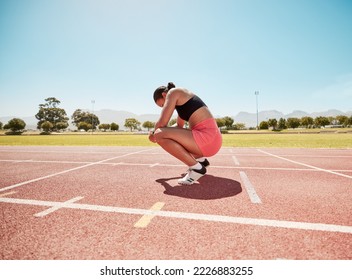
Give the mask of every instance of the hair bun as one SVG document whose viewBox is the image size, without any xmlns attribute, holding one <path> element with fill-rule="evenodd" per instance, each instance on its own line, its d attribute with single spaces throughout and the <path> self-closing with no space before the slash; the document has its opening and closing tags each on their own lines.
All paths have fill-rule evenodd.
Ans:
<svg viewBox="0 0 352 280">
<path fill-rule="evenodd" d="M 169 90 L 176 87 L 174 83 L 173 82 L 169 82 L 167 86 L 167 90 Z"/>
</svg>

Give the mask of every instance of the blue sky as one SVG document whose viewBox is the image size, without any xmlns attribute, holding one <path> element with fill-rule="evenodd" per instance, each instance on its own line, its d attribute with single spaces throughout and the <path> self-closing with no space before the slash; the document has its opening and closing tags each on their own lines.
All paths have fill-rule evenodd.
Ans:
<svg viewBox="0 0 352 280">
<path fill-rule="evenodd" d="M 256 105 L 254 91 L 259 91 L 259 111 L 276 109 L 284 113 L 300 110 L 315 112 L 330 109 L 352 111 L 352 0 L 134 0 L 0 0 L 0 116 L 30 116 L 37 113 L 39 104 L 44 102 L 45 98 L 53 96 L 61 101 L 61 105 L 70 117 L 75 109 L 92 109 L 91 100 L 95 100 L 94 110 L 107 109 L 131 111 L 137 114 L 159 113 L 161 109 L 154 105 L 152 95 L 155 88 L 172 80 L 178 86 L 188 88 L 197 94 L 207 103 L 214 115 L 233 116 L 242 111 L 255 113 Z"/>
</svg>

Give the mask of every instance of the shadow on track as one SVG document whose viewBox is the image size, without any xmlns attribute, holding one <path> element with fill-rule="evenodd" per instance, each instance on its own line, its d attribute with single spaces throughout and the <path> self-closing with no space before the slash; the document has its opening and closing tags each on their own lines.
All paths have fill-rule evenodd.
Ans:
<svg viewBox="0 0 352 280">
<path fill-rule="evenodd" d="M 168 195 L 176 196 L 185 198 L 203 200 L 208 200 L 219 199 L 234 196 L 242 192 L 241 184 L 237 181 L 226 178 L 212 176 L 210 175 L 206 175 L 200 179 L 199 182 L 192 185 L 180 185 L 176 183 L 174 186 L 170 185 L 168 181 L 183 178 L 181 177 L 165 178 L 161 178 L 155 181 L 162 185 L 165 189 L 164 193 Z"/>
</svg>

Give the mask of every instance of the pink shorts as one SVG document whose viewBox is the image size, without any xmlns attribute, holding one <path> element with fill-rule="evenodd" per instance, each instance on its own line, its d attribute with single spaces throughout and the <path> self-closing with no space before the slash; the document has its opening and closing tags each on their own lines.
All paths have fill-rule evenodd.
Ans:
<svg viewBox="0 0 352 280">
<path fill-rule="evenodd" d="M 203 121 L 199 123 L 192 128 L 192 133 L 196 143 L 202 152 L 204 157 L 209 157 L 215 155 L 220 149 L 222 145 L 222 137 L 216 122 L 214 118 L 210 118 Z"/>
</svg>

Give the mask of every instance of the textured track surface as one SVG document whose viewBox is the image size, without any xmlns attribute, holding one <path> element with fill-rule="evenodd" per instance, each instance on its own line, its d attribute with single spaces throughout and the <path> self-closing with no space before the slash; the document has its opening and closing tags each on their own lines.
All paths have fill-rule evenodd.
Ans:
<svg viewBox="0 0 352 280">
<path fill-rule="evenodd" d="M 7 147 L 0 147 L 0 247 L 0 259 L 162 259 L 352 259 L 352 150 L 316 149 L 275 149 L 223 148 L 219 154 L 209 159 L 211 164 L 206 175 L 198 183 L 191 186 L 179 186 L 176 181 L 188 168 L 159 148 L 139 147 Z"/>
</svg>

